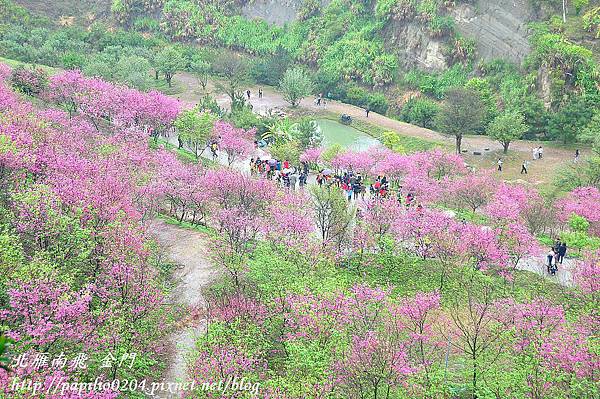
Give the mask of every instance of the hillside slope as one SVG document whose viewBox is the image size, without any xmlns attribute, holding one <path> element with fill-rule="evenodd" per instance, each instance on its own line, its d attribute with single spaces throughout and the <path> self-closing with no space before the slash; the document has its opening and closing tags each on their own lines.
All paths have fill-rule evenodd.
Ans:
<svg viewBox="0 0 600 399">
<path fill-rule="evenodd" d="M 108 16 L 110 10 L 111 0 L 54 0 L 50 1 L 44 0 L 15 0 L 16 3 L 26 8 L 38 16 L 45 16 L 53 20 L 58 20 L 61 18 L 75 17 L 76 22 L 83 23 L 91 16 L 104 15 Z"/>
</svg>

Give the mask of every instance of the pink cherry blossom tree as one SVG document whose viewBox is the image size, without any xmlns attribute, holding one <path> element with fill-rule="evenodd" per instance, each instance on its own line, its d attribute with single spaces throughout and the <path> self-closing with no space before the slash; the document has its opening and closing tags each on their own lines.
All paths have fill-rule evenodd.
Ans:
<svg viewBox="0 0 600 399">
<path fill-rule="evenodd" d="M 214 135 L 218 137 L 218 143 L 219 149 L 226 152 L 228 165 L 231 166 L 234 162 L 242 160 L 251 154 L 254 148 L 255 129 L 246 130 L 234 127 L 227 122 L 217 121 L 215 125 Z"/>
<path fill-rule="evenodd" d="M 600 190 L 594 187 L 581 187 L 583 188 L 578 188 L 569 193 L 567 197 L 558 201 L 556 205 L 557 206 L 559 219 L 564 223 L 568 221 L 572 214 L 575 214 L 584 217 L 590 224 L 590 233 L 595 235 L 600 236 Z"/>
<path fill-rule="evenodd" d="M 481 171 L 477 173 L 470 173 L 456 178 L 447 182 L 447 187 L 445 191 L 445 197 L 444 201 L 455 207 L 469 209 L 474 213 L 481 207 L 487 204 L 492 197 L 498 185 L 497 180 L 493 177 L 489 171 Z"/>
</svg>

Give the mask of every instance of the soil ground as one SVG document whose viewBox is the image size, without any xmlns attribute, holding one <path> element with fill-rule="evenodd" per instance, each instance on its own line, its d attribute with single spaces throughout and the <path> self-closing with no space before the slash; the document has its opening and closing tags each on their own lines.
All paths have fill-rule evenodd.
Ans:
<svg viewBox="0 0 600 399">
<path fill-rule="evenodd" d="M 206 331 L 206 320 L 204 316 L 206 309 L 206 302 L 201 291 L 218 275 L 208 258 L 208 252 L 207 237 L 202 233 L 172 225 L 160 220 L 154 220 L 149 227 L 159 244 L 168 254 L 170 260 L 178 266 L 174 276 L 176 284 L 172 291 L 172 300 L 176 303 L 190 309 L 190 316 L 181 322 L 181 328 L 169 338 L 171 350 L 167 371 L 164 376 L 164 381 L 174 383 L 187 381 L 187 357 L 194 346 L 197 337 Z M 159 393 L 160 397 L 166 399 L 180 398 L 180 393 L 166 386 L 163 391 Z"/>
</svg>

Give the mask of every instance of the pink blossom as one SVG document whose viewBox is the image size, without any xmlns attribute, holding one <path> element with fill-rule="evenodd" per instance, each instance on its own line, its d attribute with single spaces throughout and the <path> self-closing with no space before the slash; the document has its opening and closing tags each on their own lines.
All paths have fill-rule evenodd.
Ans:
<svg viewBox="0 0 600 399">
<path fill-rule="evenodd" d="M 215 122 L 214 133 L 218 138 L 218 145 L 219 149 L 224 151 L 227 155 L 227 159 L 230 166 L 236 161 L 242 160 L 251 154 L 254 148 L 255 129 L 247 130 L 235 128 L 230 124 L 222 121 Z"/>
<path fill-rule="evenodd" d="M 584 217 L 590 224 L 590 233 L 600 236 L 600 190 L 594 187 L 582 187 L 576 189 L 569 193 L 567 197 L 557 202 L 556 206 L 558 210 L 558 216 L 563 223 L 567 221 L 574 214 Z"/>
<path fill-rule="evenodd" d="M 324 150 L 324 149 L 320 147 L 316 147 L 314 148 L 307 148 L 300 156 L 300 161 L 314 164 L 318 164 L 321 160 L 321 156 Z"/>
</svg>

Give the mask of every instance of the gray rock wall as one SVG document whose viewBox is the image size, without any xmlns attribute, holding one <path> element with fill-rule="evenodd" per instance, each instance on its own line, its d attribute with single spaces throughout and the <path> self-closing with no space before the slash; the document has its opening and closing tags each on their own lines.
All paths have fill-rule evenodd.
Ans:
<svg viewBox="0 0 600 399">
<path fill-rule="evenodd" d="M 296 19 L 298 13 L 304 2 L 303 0 L 254 0 L 247 4 L 242 10 L 243 15 L 250 18 L 260 18 L 272 24 L 283 25 Z M 320 0 L 323 7 L 329 4 L 330 0 Z"/>
<path fill-rule="evenodd" d="M 422 70 L 431 71 L 441 71 L 447 68 L 448 66 L 443 53 L 444 45 L 442 41 L 431 38 L 428 29 L 421 23 L 414 21 L 408 22 L 404 21 L 391 24 L 386 28 L 385 34 L 388 50 L 397 54 L 399 65 L 406 69 L 418 68 Z"/>
<path fill-rule="evenodd" d="M 475 39 L 477 43 L 478 56 L 486 60 L 505 58 L 517 63 L 521 62 L 530 51 L 527 23 L 534 19 L 537 13 L 529 4 L 528 0 L 479 0 L 473 5 L 459 4 L 453 11 L 453 16 L 456 22 L 457 29 L 464 35 Z"/>
</svg>

